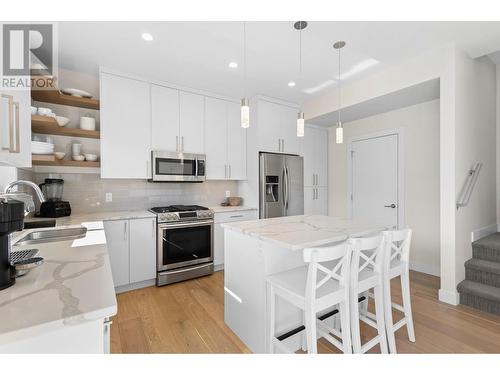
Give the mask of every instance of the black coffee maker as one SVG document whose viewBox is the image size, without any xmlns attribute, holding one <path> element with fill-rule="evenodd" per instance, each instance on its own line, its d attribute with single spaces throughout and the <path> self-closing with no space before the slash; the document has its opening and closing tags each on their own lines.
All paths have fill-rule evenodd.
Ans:
<svg viewBox="0 0 500 375">
<path fill-rule="evenodd" d="M 15 268 L 11 265 L 10 258 L 11 248 L 10 233 L 24 229 L 23 228 L 24 216 L 24 203 L 20 201 L 8 198 L 2 198 L 0 195 L 0 290 L 7 288 L 15 284 Z"/>
</svg>

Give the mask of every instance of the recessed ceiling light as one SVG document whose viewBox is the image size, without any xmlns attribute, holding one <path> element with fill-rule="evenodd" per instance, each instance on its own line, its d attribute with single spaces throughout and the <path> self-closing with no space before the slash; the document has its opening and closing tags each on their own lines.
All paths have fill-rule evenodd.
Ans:
<svg viewBox="0 0 500 375">
<path fill-rule="evenodd" d="M 146 33 L 142 33 L 142 38 L 147 41 L 151 41 L 153 40 L 153 36 L 149 33 L 145 32 Z"/>
<path fill-rule="evenodd" d="M 233 68 L 233 69 L 238 67 L 238 63 L 236 62 L 231 62 L 227 65 L 231 68 Z"/>
<path fill-rule="evenodd" d="M 288 87 L 295 87 L 296 83 L 293 81 L 291 81 L 288 83 Z"/>
</svg>

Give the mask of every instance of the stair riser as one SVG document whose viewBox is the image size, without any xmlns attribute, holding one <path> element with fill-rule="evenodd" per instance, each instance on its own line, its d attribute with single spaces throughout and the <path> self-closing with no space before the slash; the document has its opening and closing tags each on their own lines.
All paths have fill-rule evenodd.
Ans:
<svg viewBox="0 0 500 375">
<path fill-rule="evenodd" d="M 460 303 L 482 311 L 495 314 L 500 316 L 500 302 L 493 301 L 480 297 L 464 293 L 460 293 Z"/>
<path fill-rule="evenodd" d="M 469 280 L 481 283 L 481 284 L 492 285 L 490 286 L 500 287 L 500 275 L 494 273 L 486 272 L 475 269 L 470 269 L 466 268 L 466 280 Z"/>
<path fill-rule="evenodd" d="M 500 251 L 491 249 L 487 249 L 480 247 L 473 246 L 473 258 L 478 259 L 486 260 L 496 262 L 500 262 Z"/>
</svg>

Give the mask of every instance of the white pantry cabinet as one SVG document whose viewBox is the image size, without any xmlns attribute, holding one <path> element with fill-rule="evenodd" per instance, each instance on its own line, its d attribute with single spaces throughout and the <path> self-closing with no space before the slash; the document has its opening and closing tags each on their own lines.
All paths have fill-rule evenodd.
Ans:
<svg viewBox="0 0 500 375">
<path fill-rule="evenodd" d="M 144 281 L 151 280 L 156 277 L 156 218 L 142 218 L 140 219 L 133 219 L 104 221 L 104 226 L 115 288 Z"/>
<path fill-rule="evenodd" d="M 150 177 L 151 173 L 150 161 L 151 141 L 151 112 L 150 85 L 145 82 L 105 73 L 101 73 L 100 92 L 101 107 L 100 111 L 101 131 L 101 178 L 130 178 L 145 179 Z"/>
<path fill-rule="evenodd" d="M 204 153 L 204 131 L 205 111 L 204 96 L 174 89 L 167 87 L 153 84 L 151 88 L 151 116 L 152 138 L 151 143 L 153 149 L 171 151 L 194 153 Z"/>
<path fill-rule="evenodd" d="M 205 97 L 205 144 L 207 163 L 206 177 L 210 180 L 220 180 L 224 179 L 239 180 L 246 180 L 246 130 L 240 127 L 240 107 L 238 103 L 228 101 L 209 97 Z"/>
<path fill-rule="evenodd" d="M 284 105 L 271 102 L 264 100 L 258 100 L 258 133 L 259 151 L 276 152 L 291 154 L 299 154 L 301 147 L 301 140 L 296 134 L 296 124 L 298 109 Z"/>
<path fill-rule="evenodd" d="M 18 90 L 6 91 L 0 91 L 0 165 L 20 167 L 31 167 L 31 115 L 30 110 L 31 102 L 29 90 Z"/>
<path fill-rule="evenodd" d="M 235 222 L 240 221 L 253 220 L 257 219 L 257 210 L 251 209 L 242 210 L 238 208 L 237 210 L 231 211 L 215 212 L 214 217 L 214 266 L 219 269 L 223 267 L 224 261 L 224 229 L 222 226 L 223 223 Z"/>
<path fill-rule="evenodd" d="M 314 126 L 306 125 L 303 143 L 304 171 L 304 214 L 328 215 L 328 178 L 327 174 L 328 162 L 328 133 L 327 129 L 322 129 Z"/>
</svg>

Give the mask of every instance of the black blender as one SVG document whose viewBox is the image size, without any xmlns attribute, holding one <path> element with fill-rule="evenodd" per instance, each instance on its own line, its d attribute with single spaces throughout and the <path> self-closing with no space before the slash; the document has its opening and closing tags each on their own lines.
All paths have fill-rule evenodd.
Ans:
<svg viewBox="0 0 500 375">
<path fill-rule="evenodd" d="M 15 267 L 11 265 L 11 243 L 10 234 L 13 232 L 23 230 L 24 214 L 24 204 L 22 201 L 6 198 L 0 196 L 0 290 L 7 288 L 15 284 L 15 280 L 16 272 Z"/>
<path fill-rule="evenodd" d="M 42 217 L 59 218 L 57 217 L 70 216 L 71 214 L 71 208 L 69 202 L 62 200 L 63 193 L 63 189 L 64 179 L 46 178 L 44 183 L 40 184 L 39 186 L 43 193 L 46 199 L 46 201 L 42 203 L 40 207 L 40 211 L 38 216 Z"/>
</svg>

